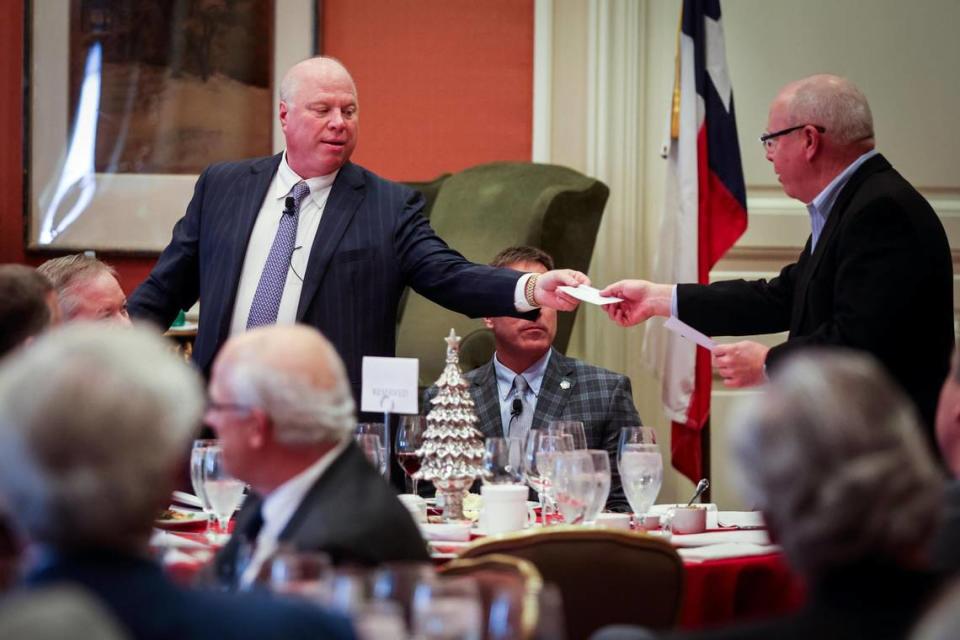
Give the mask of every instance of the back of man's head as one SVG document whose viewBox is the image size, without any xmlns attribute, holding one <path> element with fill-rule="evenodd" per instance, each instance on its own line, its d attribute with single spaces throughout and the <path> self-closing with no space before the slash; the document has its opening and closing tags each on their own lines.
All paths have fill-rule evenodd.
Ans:
<svg viewBox="0 0 960 640">
<path fill-rule="evenodd" d="M 272 437 L 279 444 L 292 447 L 339 442 L 351 434 L 355 424 L 354 403 L 342 361 L 329 341 L 317 331 L 304 325 L 281 326 L 273 325 L 242 334 L 226 342 L 214 366 L 212 385 L 225 385 L 235 403 L 260 408 L 272 422 Z"/>
<path fill-rule="evenodd" d="M 824 127 L 828 136 L 840 146 L 858 145 L 868 149 L 874 146 L 874 131 L 872 113 L 865 95 L 848 79 L 838 76 L 826 74 L 820 74 L 801 79 L 787 86 L 792 95 L 788 109 L 792 121 L 798 124 L 812 124 Z"/>
<path fill-rule="evenodd" d="M 936 421 L 936 434 L 942 455 L 954 476 L 960 477 L 960 354 L 955 351 L 952 360 L 951 370 L 942 387 L 937 408 Z"/>
<path fill-rule="evenodd" d="M 734 422 L 731 443 L 740 489 L 749 504 L 761 508 L 790 561 L 808 577 L 814 578 L 862 561 L 904 562 L 922 552 L 937 521 L 943 480 L 931 455 L 912 404 L 873 358 L 862 353 L 821 351 L 797 355 L 775 375 L 769 386 L 740 412 Z"/>
<path fill-rule="evenodd" d="M 115 547 L 144 545 L 158 508 L 173 482 L 180 458 L 198 424 L 204 403 L 199 377 L 171 349 L 165 339 L 144 329 L 117 332 L 104 325 L 77 323 L 40 337 L 30 348 L 10 357 L 0 369 L 0 491 L 9 501 L 11 515 L 33 540 L 59 547 Z"/>
<path fill-rule="evenodd" d="M 6 264 L 0 266 L 0 357 L 9 352 L 31 337 L 37 335 L 55 319 L 50 298 L 54 295 L 54 289 L 49 280 L 32 268 L 24 265 Z"/>
<path fill-rule="evenodd" d="M 548 253 L 538 248 L 526 245 L 519 245 L 506 248 L 497 254 L 490 262 L 490 266 L 501 267 L 523 263 L 541 264 L 547 272 L 554 269 L 554 261 L 552 256 Z"/>
</svg>

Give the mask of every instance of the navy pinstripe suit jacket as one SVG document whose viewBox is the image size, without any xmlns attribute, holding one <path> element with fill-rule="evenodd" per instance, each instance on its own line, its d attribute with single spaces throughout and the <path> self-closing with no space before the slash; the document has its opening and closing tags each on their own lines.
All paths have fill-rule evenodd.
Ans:
<svg viewBox="0 0 960 640">
<path fill-rule="evenodd" d="M 359 396 L 362 356 L 394 356 L 397 307 L 404 287 L 408 285 L 436 303 L 472 317 L 518 315 L 512 300 L 520 272 L 472 264 L 438 238 L 422 214 L 423 196 L 408 187 L 384 179 L 353 163 L 344 164 L 332 187 L 310 255 L 296 317 L 298 322 L 315 326 L 332 341 L 345 363 L 355 397 Z M 192 199 L 183 218 L 175 225 L 172 238 L 146 281 L 138 287 L 129 299 L 129 314 L 168 326 L 180 309 L 187 309 L 201 298 L 200 325 L 192 357 L 206 374 L 218 349 L 227 338 L 241 270 L 253 225 L 281 159 L 277 156 L 212 165 L 198 179 Z"/>
<path fill-rule="evenodd" d="M 554 350 L 548 362 L 537 401 L 531 428 L 542 428 L 550 422 L 559 420 L 583 422 L 588 449 L 605 449 L 610 455 L 612 478 L 610 495 L 607 504 L 608 509 L 630 511 L 622 489 L 616 462 L 621 427 L 642 425 L 634 404 L 630 379 L 626 376 L 567 357 Z M 492 361 L 465 374 L 465 378 L 471 382 L 470 390 L 479 420 L 479 427 L 485 438 L 503 436 L 501 410 L 494 365 Z M 426 393 L 423 414 L 430 410 L 429 400 L 436 394 L 436 388 L 432 387 Z"/>
</svg>

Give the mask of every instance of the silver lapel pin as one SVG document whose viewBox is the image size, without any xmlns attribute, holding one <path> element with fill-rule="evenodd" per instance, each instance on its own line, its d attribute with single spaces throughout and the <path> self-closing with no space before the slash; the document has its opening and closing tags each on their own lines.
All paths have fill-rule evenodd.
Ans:
<svg viewBox="0 0 960 640">
<path fill-rule="evenodd" d="M 565 378 L 561 380 L 560 384 L 560 388 L 563 390 L 569 390 L 572 385 L 570 381 Z"/>
</svg>

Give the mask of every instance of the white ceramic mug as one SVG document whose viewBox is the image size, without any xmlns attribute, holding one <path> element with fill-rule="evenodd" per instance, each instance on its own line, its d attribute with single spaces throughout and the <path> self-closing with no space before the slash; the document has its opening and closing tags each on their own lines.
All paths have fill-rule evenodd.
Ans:
<svg viewBox="0 0 960 640">
<path fill-rule="evenodd" d="M 692 506 L 690 507 L 677 507 L 673 508 L 668 511 L 670 530 L 675 534 L 690 534 L 701 533 L 706 530 L 706 517 L 707 511 L 704 507 L 698 506 Z"/>
<path fill-rule="evenodd" d="M 479 530 L 486 535 L 492 535 L 520 530 L 535 522 L 535 515 L 532 509 L 528 509 L 527 500 L 528 491 L 526 485 L 514 484 L 484 484 L 481 488 L 483 503 L 480 511 Z"/>
</svg>

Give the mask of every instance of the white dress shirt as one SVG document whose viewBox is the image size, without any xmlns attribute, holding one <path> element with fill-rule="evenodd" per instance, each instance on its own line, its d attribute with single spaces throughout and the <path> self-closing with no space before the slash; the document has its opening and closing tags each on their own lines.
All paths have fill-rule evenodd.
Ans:
<svg viewBox="0 0 960 640">
<path fill-rule="evenodd" d="M 341 455 L 350 442 L 348 438 L 339 443 L 310 466 L 278 487 L 265 497 L 261 505 L 263 524 L 255 541 L 255 546 L 253 554 L 241 577 L 240 583 L 243 587 L 251 584 L 259 573 L 264 562 L 272 556 L 279 546 L 279 537 L 302 502 L 310 489 L 335 460 Z"/>
<path fill-rule="evenodd" d="M 289 196 L 295 184 L 303 179 L 289 167 L 284 154 L 256 219 L 248 244 L 240 277 L 231 325 L 230 334 L 234 335 L 245 331 L 253 299 L 264 267 L 278 229 L 285 205 L 285 198 Z M 294 250 L 281 299 L 276 324 L 294 324 L 307 264 L 321 218 L 337 172 L 328 175 L 304 180 L 310 188 L 310 194 L 301 202 Z"/>
</svg>

